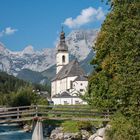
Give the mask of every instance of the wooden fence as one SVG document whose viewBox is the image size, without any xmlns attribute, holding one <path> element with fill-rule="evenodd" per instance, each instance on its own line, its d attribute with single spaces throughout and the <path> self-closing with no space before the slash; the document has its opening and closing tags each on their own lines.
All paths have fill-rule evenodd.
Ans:
<svg viewBox="0 0 140 140">
<path fill-rule="evenodd" d="M 42 119 L 46 119 L 63 120 L 76 120 L 83 121 L 87 120 L 96 121 L 107 121 L 111 120 L 109 119 L 112 114 L 112 112 L 105 111 L 103 112 L 99 112 L 98 110 L 90 108 L 91 107 L 85 106 L 48 106 L 35 105 L 31 106 L 27 106 L 15 107 L 11 107 L 7 108 L 7 107 L 0 108 L 0 123 L 9 123 L 20 122 L 30 120 L 37 119 L 37 117 L 41 117 Z"/>
</svg>

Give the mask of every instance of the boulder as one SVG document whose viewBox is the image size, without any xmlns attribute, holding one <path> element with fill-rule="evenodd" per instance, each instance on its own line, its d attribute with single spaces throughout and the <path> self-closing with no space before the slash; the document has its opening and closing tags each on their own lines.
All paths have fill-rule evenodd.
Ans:
<svg viewBox="0 0 140 140">
<path fill-rule="evenodd" d="M 94 140 L 97 136 L 96 132 L 95 134 L 91 135 L 88 140 Z"/>
<path fill-rule="evenodd" d="M 81 130 L 82 140 L 88 140 L 89 136 L 90 138 L 90 133 L 89 132 L 85 130 Z"/>
<path fill-rule="evenodd" d="M 98 136 L 103 137 L 105 134 L 105 128 L 101 128 L 96 131 L 98 132 L 96 132 Z"/>
<path fill-rule="evenodd" d="M 64 133 L 64 140 L 81 140 L 82 138 L 81 134 L 77 132 L 78 133 Z"/>
<path fill-rule="evenodd" d="M 61 129 L 61 127 L 57 127 L 59 128 L 56 128 L 52 131 L 50 136 L 50 140 L 59 140 L 57 139 L 61 140 L 63 139 L 62 127 Z"/>
<path fill-rule="evenodd" d="M 94 140 L 103 140 L 103 138 L 98 136 L 97 137 L 96 136 Z"/>
<path fill-rule="evenodd" d="M 82 140 L 82 136 L 81 133 L 77 133 L 79 132 L 75 133 L 71 133 L 65 132 L 64 134 L 63 130 L 62 132 L 63 128 L 59 127 L 57 128 L 56 128 L 52 131 L 50 136 L 50 140 Z"/>
</svg>

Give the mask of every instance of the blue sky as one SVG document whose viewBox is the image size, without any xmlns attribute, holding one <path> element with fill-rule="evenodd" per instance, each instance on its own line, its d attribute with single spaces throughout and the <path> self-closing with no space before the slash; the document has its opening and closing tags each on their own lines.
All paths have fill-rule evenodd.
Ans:
<svg viewBox="0 0 140 140">
<path fill-rule="evenodd" d="M 54 45 L 61 29 L 61 25 L 64 24 L 64 29 L 67 35 L 71 30 L 80 29 L 89 29 L 100 28 L 101 24 L 103 21 L 108 11 L 109 7 L 104 3 L 99 0 L 0 0 L 0 40 L 7 48 L 11 50 L 18 51 L 24 49 L 26 46 L 31 45 L 37 50 L 41 50 L 43 48 L 47 48 L 54 47 Z"/>
</svg>

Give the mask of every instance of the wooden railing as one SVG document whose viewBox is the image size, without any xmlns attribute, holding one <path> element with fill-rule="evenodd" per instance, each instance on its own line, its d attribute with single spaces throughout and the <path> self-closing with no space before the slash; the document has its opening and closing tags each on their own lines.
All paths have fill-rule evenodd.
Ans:
<svg viewBox="0 0 140 140">
<path fill-rule="evenodd" d="M 0 123 L 7 123 L 20 122 L 34 119 L 39 116 L 43 118 L 44 119 L 49 119 L 62 120 L 66 119 L 84 121 L 84 120 L 101 121 L 109 121 L 109 119 L 112 114 L 112 112 L 106 112 L 108 111 L 102 112 L 100 112 L 95 109 L 85 106 L 50 106 L 32 105 L 34 106 L 29 106 L 13 107 L 5 108 L 7 107 L 1 108 L 0 109 Z"/>
</svg>

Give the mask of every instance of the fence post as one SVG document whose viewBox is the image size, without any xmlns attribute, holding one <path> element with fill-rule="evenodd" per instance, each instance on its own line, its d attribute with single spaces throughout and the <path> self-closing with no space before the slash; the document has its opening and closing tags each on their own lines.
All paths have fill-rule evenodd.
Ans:
<svg viewBox="0 0 140 140">
<path fill-rule="evenodd" d="M 17 107 L 17 119 L 19 119 L 19 107 Z"/>
<path fill-rule="evenodd" d="M 38 107 L 37 104 L 35 108 L 36 112 L 36 115 L 34 116 L 38 117 Z"/>
</svg>

